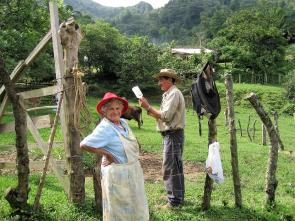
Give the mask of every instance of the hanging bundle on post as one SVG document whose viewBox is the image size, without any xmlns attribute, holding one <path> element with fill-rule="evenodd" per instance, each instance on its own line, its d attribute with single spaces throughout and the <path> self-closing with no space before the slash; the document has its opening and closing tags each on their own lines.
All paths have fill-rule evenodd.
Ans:
<svg viewBox="0 0 295 221">
<path fill-rule="evenodd" d="M 198 116 L 199 122 L 199 135 L 201 136 L 202 133 L 201 128 L 201 120 L 204 115 L 208 117 L 210 119 L 215 119 L 218 115 L 220 112 L 221 108 L 220 103 L 220 99 L 218 91 L 215 82 L 213 78 L 214 71 L 209 62 L 207 62 L 204 66 L 201 71 L 198 75 L 196 80 L 192 85 L 191 91 L 192 97 L 193 107 L 196 112 Z"/>
</svg>

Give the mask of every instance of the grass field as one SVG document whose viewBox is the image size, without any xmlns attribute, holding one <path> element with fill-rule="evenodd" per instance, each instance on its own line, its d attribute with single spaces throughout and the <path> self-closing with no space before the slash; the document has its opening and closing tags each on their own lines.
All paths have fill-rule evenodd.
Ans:
<svg viewBox="0 0 295 221">
<path fill-rule="evenodd" d="M 295 122 L 292 116 L 280 115 L 279 122 L 279 127 L 282 140 L 285 146 L 285 151 L 279 151 L 277 178 L 279 182 L 276 194 L 276 206 L 270 209 L 265 207 L 265 201 L 266 195 L 264 191 L 269 147 L 261 145 L 261 122 L 253 109 L 244 101 L 236 99 L 237 106 L 235 107 L 236 121 L 240 119 L 244 135 L 240 137 L 240 131 L 237 132 L 239 167 L 241 182 L 243 205 L 241 209 L 235 208 L 232 177 L 231 172 L 231 158 L 229 144 L 229 133 L 224 121 L 223 113 L 225 106 L 225 101 L 222 97 L 222 111 L 217 120 L 217 138 L 221 146 L 221 155 L 225 179 L 224 183 L 220 185 L 214 184 L 211 202 L 211 209 L 205 212 L 201 210 L 205 173 L 199 173 L 193 179 L 186 177 L 185 181 L 186 189 L 185 202 L 183 208 L 176 210 L 160 210 L 155 207 L 164 202 L 158 199 L 165 193 L 163 182 L 149 181 L 145 183 L 148 198 L 151 220 L 156 221 L 186 221 L 209 220 L 274 220 L 295 220 L 295 144 Z M 68 204 L 66 196 L 60 184 L 53 174 L 49 174 L 47 178 L 41 201 L 41 211 L 32 220 L 101 220 L 101 216 L 92 209 L 93 192 L 92 179 L 86 178 L 86 204 L 82 207 L 78 207 Z M 198 136 L 198 122 L 197 117 L 192 110 L 188 110 L 186 118 L 184 160 L 193 163 L 205 163 L 207 155 L 207 119 L 202 120 L 202 136 Z M 155 132 L 155 122 L 143 112 L 144 126 L 139 130 L 135 121 L 130 121 L 129 124 L 137 137 L 144 151 L 153 152 L 161 154 L 162 148 L 161 136 Z M 15 186 L 17 181 L 16 175 L 0 175 L 0 220 L 10 220 L 9 215 L 11 209 L 3 196 L 6 189 L 10 186 Z M 278 97 L 282 90 L 276 87 L 265 87 L 261 89 L 254 88 L 261 94 L 262 104 L 266 103 L 267 109 L 275 102 L 271 97 Z M 40 174 L 32 174 L 30 178 L 30 194 L 29 203 L 32 204 L 35 196 Z M 250 127 L 253 133 L 253 123 L 256 119 L 256 131 L 254 141 L 250 142 L 246 131 L 249 115 L 251 116 Z M 0 144 L 13 144 L 15 137 L 14 133 L 0 134 Z M 248 85 L 237 85 L 236 89 L 241 96 L 252 87 Z M 97 99 L 89 98 L 89 105 L 91 113 L 96 117 L 95 106 Z M 42 129 L 43 138 L 48 139 L 48 130 Z M 60 140 L 62 136 L 59 131 L 55 140 Z M 224 91 L 220 83 L 221 95 Z M 33 142 L 31 136 L 28 142 Z M 277 103 L 283 100 L 278 98 Z M 152 104 L 157 108 L 157 103 Z M 56 156 L 62 153 L 55 153 Z"/>
</svg>

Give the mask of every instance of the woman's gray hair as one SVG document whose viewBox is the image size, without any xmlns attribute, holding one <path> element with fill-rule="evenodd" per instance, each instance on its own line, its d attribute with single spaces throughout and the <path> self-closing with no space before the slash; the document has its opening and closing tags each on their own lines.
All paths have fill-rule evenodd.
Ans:
<svg viewBox="0 0 295 221">
<path fill-rule="evenodd" d="M 105 114 L 105 113 L 107 109 L 113 101 L 117 101 L 115 102 L 118 103 L 122 105 L 123 107 L 123 102 L 115 98 L 108 101 L 108 102 L 103 105 L 101 109 L 104 114 Z"/>
</svg>

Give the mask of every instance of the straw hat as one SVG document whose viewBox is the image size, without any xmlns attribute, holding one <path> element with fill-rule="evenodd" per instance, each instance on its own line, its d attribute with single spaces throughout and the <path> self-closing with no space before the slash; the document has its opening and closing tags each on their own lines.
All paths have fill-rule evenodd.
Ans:
<svg viewBox="0 0 295 221">
<path fill-rule="evenodd" d="M 102 110 L 102 107 L 108 102 L 113 99 L 117 99 L 117 100 L 121 101 L 124 107 L 123 106 L 122 114 L 123 114 L 127 111 L 128 107 L 128 101 L 125 99 L 121 97 L 120 97 L 115 94 L 111 92 L 107 92 L 103 97 L 103 99 L 99 102 L 98 103 L 96 107 L 97 112 L 103 115 L 104 114 Z"/>
<path fill-rule="evenodd" d="M 160 77 L 169 77 L 175 79 L 176 84 L 177 83 L 181 82 L 181 78 L 179 77 L 175 71 L 176 70 L 170 69 L 161 69 L 159 73 L 155 74 L 153 77 L 157 79 L 158 81 Z"/>
</svg>

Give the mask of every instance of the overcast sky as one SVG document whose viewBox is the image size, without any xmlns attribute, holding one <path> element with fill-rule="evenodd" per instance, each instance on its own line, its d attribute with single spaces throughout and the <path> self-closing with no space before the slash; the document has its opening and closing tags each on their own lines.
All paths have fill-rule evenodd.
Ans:
<svg viewBox="0 0 295 221">
<path fill-rule="evenodd" d="M 163 7 L 165 4 L 169 2 L 169 0 L 91 0 L 105 6 L 118 7 L 124 7 L 131 6 L 135 5 L 141 1 L 144 1 L 150 4 L 155 8 Z"/>
</svg>

